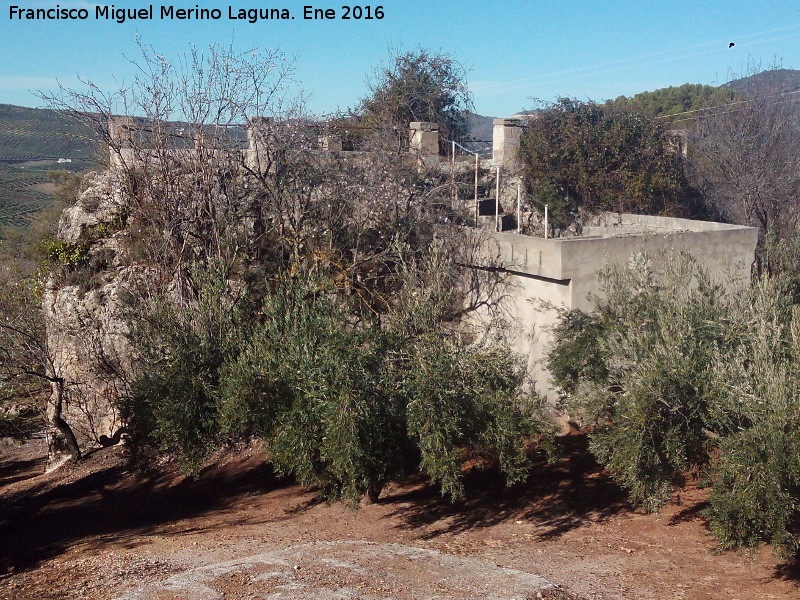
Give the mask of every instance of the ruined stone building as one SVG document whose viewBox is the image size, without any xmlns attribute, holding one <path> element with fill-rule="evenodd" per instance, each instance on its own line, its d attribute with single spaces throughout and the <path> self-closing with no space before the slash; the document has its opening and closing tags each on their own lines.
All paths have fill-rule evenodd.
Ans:
<svg viewBox="0 0 800 600">
<path fill-rule="evenodd" d="M 515 163 L 523 121 L 513 119 L 495 119 L 491 159 L 462 152 L 460 156 L 440 157 L 437 126 L 430 123 L 411 123 L 409 135 L 409 153 L 414 159 L 467 173 L 475 169 L 474 198 L 461 200 L 475 216 L 474 224 L 487 228 L 486 252 L 498 258 L 507 275 L 505 310 L 513 325 L 515 349 L 528 356 L 529 368 L 536 390 L 552 399 L 548 376 L 542 364 L 556 316 L 555 307 L 589 309 L 591 294 L 598 294 L 598 273 L 608 263 L 625 263 L 637 252 L 646 251 L 656 267 L 671 251 L 684 250 L 698 257 L 712 274 L 733 281 L 748 282 L 757 239 L 755 228 L 682 219 L 616 214 L 601 215 L 578 236 L 550 239 L 520 233 L 523 218 L 529 224 L 542 216 L 523 212 L 517 205 L 519 179 Z M 82 439 L 97 441 L 102 436 L 113 436 L 121 425 L 113 404 L 133 370 L 131 363 L 132 350 L 123 314 L 123 298 L 127 287 L 148 276 L 144 269 L 135 266 L 115 267 L 115 255 L 120 249 L 114 233 L 96 241 L 89 254 L 98 260 L 107 255 L 110 262 L 91 291 L 81 290 L 79 286 L 51 280 L 44 294 L 49 343 L 54 353 L 57 368 L 68 381 L 69 399 L 66 415 Z M 117 120 L 111 130 L 119 142 L 111 156 L 109 171 L 94 175 L 94 182 L 77 204 L 64 210 L 57 235 L 65 242 L 78 241 L 87 230 L 107 227 L 126 210 L 119 169 L 137 159 L 131 144 L 123 142 L 135 125 L 132 119 Z M 343 155 L 341 138 L 329 135 L 321 135 L 318 151 Z M 251 132 L 243 161 L 251 165 L 259 160 L 259 137 Z"/>
</svg>

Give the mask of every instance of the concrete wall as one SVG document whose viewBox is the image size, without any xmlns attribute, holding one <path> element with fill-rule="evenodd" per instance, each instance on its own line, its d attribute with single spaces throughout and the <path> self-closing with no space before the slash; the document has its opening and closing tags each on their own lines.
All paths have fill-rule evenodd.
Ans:
<svg viewBox="0 0 800 600">
<path fill-rule="evenodd" d="M 553 401 L 557 399 L 549 383 L 549 373 L 544 366 L 544 360 L 552 336 L 548 328 L 558 321 L 557 307 L 571 306 L 572 289 L 570 280 L 556 280 L 535 278 L 520 273 L 512 276 L 505 293 L 509 294 L 505 301 L 504 311 L 511 319 L 514 328 L 513 349 L 527 357 L 529 375 L 537 392 L 545 395 L 548 399 Z"/>
<path fill-rule="evenodd" d="M 748 284 L 758 235 L 755 228 L 699 221 L 631 215 L 606 215 L 589 228 L 595 235 L 569 238 L 545 239 L 509 233 L 492 233 L 490 243 L 512 277 L 505 309 L 516 327 L 515 348 L 529 357 L 530 373 L 537 391 L 554 403 L 557 398 L 542 362 L 552 338 L 550 329 L 557 321 L 557 310 L 543 306 L 548 303 L 554 307 L 589 310 L 592 304 L 590 296 L 600 294 L 599 273 L 607 264 L 626 264 L 633 254 L 645 251 L 657 270 L 673 252 L 685 250 L 697 257 L 714 278 L 726 285 Z"/>
</svg>

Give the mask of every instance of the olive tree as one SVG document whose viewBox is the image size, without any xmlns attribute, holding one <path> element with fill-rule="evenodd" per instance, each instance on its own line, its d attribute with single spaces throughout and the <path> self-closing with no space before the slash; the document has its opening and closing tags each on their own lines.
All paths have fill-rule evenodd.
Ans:
<svg viewBox="0 0 800 600">
<path fill-rule="evenodd" d="M 416 51 L 396 52 L 388 60 L 386 64 L 376 69 L 369 83 L 369 95 L 363 99 L 355 112 L 362 124 L 380 127 L 395 127 L 404 133 L 409 123 L 413 121 L 433 122 L 439 124 L 440 142 L 444 148 L 448 140 L 461 142 L 466 139 L 468 132 L 466 114 L 472 107 L 472 98 L 466 84 L 466 72 L 452 55 L 420 48 Z"/>
<path fill-rule="evenodd" d="M 797 199 L 800 188 L 800 160 L 795 149 L 800 117 L 794 97 L 766 84 L 770 71 L 765 71 L 739 81 L 738 90 L 740 96 L 737 100 L 721 103 L 712 109 L 698 113 L 695 130 L 689 140 L 698 184 L 727 218 L 739 223 L 757 226 L 763 235 L 773 228 L 780 237 L 791 234 L 797 227 L 800 210 Z"/>
<path fill-rule="evenodd" d="M 800 411 L 798 405 L 800 378 L 797 367 L 799 327 L 794 282 L 788 275 L 761 275 L 749 290 L 727 291 L 715 283 L 694 259 L 680 255 L 663 274 L 655 274 L 640 256 L 626 268 L 614 267 L 603 275 L 604 296 L 590 313 L 568 313 L 555 331 L 555 341 L 549 355 L 549 366 L 573 416 L 591 427 L 588 444 L 600 463 L 629 491 L 632 502 L 651 510 L 659 509 L 685 480 L 693 476 L 711 485 L 707 515 L 710 528 L 723 549 L 769 543 L 780 552 L 798 549 L 796 522 L 800 497 Z"/>
</svg>

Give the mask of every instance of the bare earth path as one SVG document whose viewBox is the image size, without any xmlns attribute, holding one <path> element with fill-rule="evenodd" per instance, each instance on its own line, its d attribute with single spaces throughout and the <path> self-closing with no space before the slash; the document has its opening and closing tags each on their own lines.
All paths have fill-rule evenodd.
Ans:
<svg viewBox="0 0 800 600">
<path fill-rule="evenodd" d="M 326 598 L 379 599 L 518 598 L 660 600 L 800 599 L 800 571 L 796 558 L 781 562 L 766 548 L 753 554 L 717 553 L 702 519 L 704 491 L 686 489 L 658 516 L 633 512 L 620 492 L 586 454 L 581 436 L 562 439 L 566 455 L 555 464 L 537 467 L 528 483 L 507 491 L 493 474 L 470 473 L 467 501 L 450 504 L 420 478 L 386 490 L 377 504 L 356 509 L 316 501 L 313 495 L 271 473 L 257 447 L 218 455 L 198 480 L 183 479 L 170 465 L 148 476 L 128 472 L 121 447 L 98 450 L 81 463 L 44 475 L 41 439 L 22 445 L 0 441 L 0 598 L 26 600 L 69 598 L 163 600 L 211 598 Z"/>
</svg>

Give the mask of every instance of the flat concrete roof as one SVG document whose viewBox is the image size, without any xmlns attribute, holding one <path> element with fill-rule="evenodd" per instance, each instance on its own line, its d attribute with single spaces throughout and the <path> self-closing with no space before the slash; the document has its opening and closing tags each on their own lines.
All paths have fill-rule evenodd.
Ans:
<svg viewBox="0 0 800 600">
<path fill-rule="evenodd" d="M 754 248 L 758 235 L 757 228 L 722 223 L 663 217 L 608 213 L 597 218 L 591 226 L 583 228 L 589 235 L 548 239 L 506 232 L 491 234 L 501 257 L 508 270 L 549 279 L 564 280 L 595 274 L 607 262 L 621 259 L 639 251 L 662 253 L 671 249 L 684 249 L 701 252 L 711 260 L 726 261 L 729 255 L 734 257 L 745 248 Z"/>
</svg>

